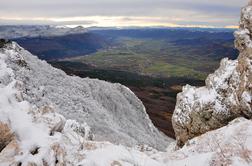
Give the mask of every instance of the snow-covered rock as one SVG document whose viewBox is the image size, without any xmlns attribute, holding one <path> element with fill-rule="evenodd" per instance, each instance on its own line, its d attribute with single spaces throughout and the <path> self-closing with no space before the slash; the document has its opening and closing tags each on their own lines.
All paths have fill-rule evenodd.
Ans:
<svg viewBox="0 0 252 166">
<path fill-rule="evenodd" d="M 85 123 L 89 125 L 92 131 L 94 140 L 99 141 L 109 141 L 116 144 L 121 144 L 129 146 L 134 146 L 144 144 L 151 146 L 160 150 L 165 150 L 166 146 L 173 140 L 167 137 L 156 129 L 149 118 L 141 101 L 127 88 L 119 84 L 113 84 L 103 81 L 66 75 L 64 72 L 53 67 L 44 61 L 42 61 L 14 43 L 10 43 L 0 50 L 1 55 L 6 57 L 3 63 L 12 71 L 11 74 L 6 73 L 0 74 L 0 81 L 6 85 L 10 83 L 12 77 L 17 81 L 16 86 L 20 92 L 18 96 L 19 100 L 24 100 L 39 108 L 39 112 L 35 112 L 36 116 L 41 116 L 46 123 L 51 125 L 52 132 L 61 130 L 65 120 L 61 117 L 55 117 L 53 121 L 46 117 L 50 112 L 50 107 L 54 108 L 56 112 L 61 114 L 67 119 L 72 119 L 81 124 Z M 48 112 L 44 116 L 43 112 Z"/>
<path fill-rule="evenodd" d="M 247 166 L 252 164 L 252 122 L 243 118 L 238 118 L 225 127 L 205 134 L 189 141 L 182 149 L 176 150 L 171 148 L 166 152 L 160 152 L 148 147 L 142 147 L 131 148 L 120 145 L 115 145 L 108 142 L 96 142 L 88 139 L 89 129 L 88 125 L 81 125 L 72 120 L 68 120 L 64 123 L 58 123 L 62 120 L 62 115 L 57 114 L 52 107 L 42 108 L 40 109 L 28 102 L 18 99 L 20 85 L 17 86 L 17 81 L 11 75 L 9 84 L 0 84 L 0 115 L 1 113 L 0 122 L 1 122 L 0 129 L 1 133 L 0 138 L 2 148 L 0 151 L 0 166 L 60 166 L 64 165 L 69 166 L 131 166 L 135 165 L 142 166 L 183 166 L 208 165 L 221 166 L 219 165 Z M 11 74 L 11 70 L 5 66 L 1 66 L 0 73 L 7 73 Z M 57 124 L 62 124 L 63 129 L 52 132 L 51 129 L 61 125 Z M 50 122 L 49 119 L 57 121 L 55 122 Z"/>
<path fill-rule="evenodd" d="M 20 74 L 25 75 L 26 70 L 32 71 L 32 67 L 26 59 L 28 57 L 23 57 L 21 53 L 26 53 L 30 58 L 34 58 L 34 63 L 39 60 L 15 44 L 7 44 L 7 46 L 1 50 L 0 57 L 0 117 L 0 166 L 5 166 L 12 165 L 33 166 L 74 165 L 117 165 L 119 164 L 146 165 L 142 163 L 145 161 L 151 166 L 160 164 L 143 153 L 139 151 L 125 147 L 121 145 L 116 145 L 106 142 L 97 142 L 91 141 L 93 138 L 93 132 L 87 123 L 79 123 L 74 120 L 69 120 L 55 112 L 54 103 L 48 101 L 40 104 L 38 101 L 46 95 L 39 96 L 40 87 L 33 83 L 33 91 L 38 95 L 34 97 L 39 104 L 35 104 L 33 100 L 28 101 L 28 94 L 25 84 L 31 80 L 26 74 L 26 81 L 19 79 L 16 72 L 20 70 Z M 43 64 L 47 65 L 49 74 L 50 66 L 43 61 L 38 68 L 43 68 Z M 54 72 L 59 73 L 62 77 L 67 75 L 54 68 Z M 97 101 L 89 99 L 90 104 L 94 103 L 101 107 Z M 149 121 L 146 122 L 147 127 L 152 127 Z M 65 97 L 71 100 L 71 93 Z M 80 80 L 84 82 L 93 80 L 86 79 Z M 116 138 L 116 133 L 110 132 L 108 136 L 114 134 Z M 96 85 L 92 85 L 96 87 L 100 81 L 96 80 Z M 140 102 L 136 99 L 138 105 L 142 106 Z M 145 112 L 140 112 L 140 115 L 145 115 Z M 106 118 L 106 114 L 99 118 Z M 121 122 L 126 122 L 121 117 Z M 118 141 L 124 143 L 124 139 Z M 46 84 L 43 89 L 45 93 Z M 47 79 L 45 76 L 40 79 Z M 153 126 L 152 130 L 157 130 Z M 108 92 L 107 97 L 111 96 Z M 103 91 L 100 91 L 102 97 Z M 131 97 L 131 91 L 130 95 L 125 97 Z M 111 105 L 117 105 L 111 102 Z M 134 115 L 138 116 L 139 112 Z M 141 117 L 143 121 L 145 117 Z M 99 107 L 98 109 L 94 111 L 99 111 Z M 121 89 L 125 88 L 120 86 Z M 126 103 L 127 106 L 131 105 Z M 105 109 L 102 110 L 106 113 Z M 129 108 L 135 108 L 133 106 Z M 73 89 L 73 87 L 68 87 Z"/>
<path fill-rule="evenodd" d="M 216 130 L 206 133 L 187 142 L 187 144 L 182 148 L 178 150 L 173 151 L 169 151 L 165 153 L 157 154 L 156 159 L 161 162 L 166 164 L 168 166 L 183 166 L 181 165 L 192 166 L 247 166 L 252 165 L 252 121 L 244 118 L 237 118 L 231 122 L 226 126 Z"/>
<path fill-rule="evenodd" d="M 107 142 L 98 142 L 92 141 L 95 133 L 87 123 L 79 123 L 75 120 L 67 119 L 56 112 L 57 105 L 49 100 L 39 103 L 45 95 L 40 95 L 40 87 L 33 83 L 33 87 L 34 93 L 28 93 L 26 87 L 27 81 L 33 81 L 25 73 L 33 69 L 29 62 L 25 59 L 28 57 L 34 58 L 34 65 L 38 61 L 40 61 L 14 43 L 9 43 L 0 52 L 0 112 L 0 166 L 55 166 L 70 165 L 74 166 L 79 165 L 87 166 L 122 165 L 159 166 L 163 164 L 151 158 L 149 154 L 141 152 L 138 148 L 131 148 L 121 145 L 117 145 Z M 156 129 L 153 127 L 145 113 L 143 107 L 137 98 L 127 89 L 120 85 L 115 85 L 111 85 L 114 89 L 108 89 L 115 93 L 124 92 L 127 98 L 132 103 L 125 103 L 130 109 L 134 108 L 133 104 L 140 106 L 140 113 L 136 112 L 135 116 L 145 116 L 138 120 L 138 124 L 142 121 L 146 120 L 147 131 L 152 128 L 150 135 L 154 133 Z M 157 151 L 147 146 L 141 146 L 141 150 Z M 44 71 L 50 72 L 50 66 L 44 62 L 41 62 L 42 65 L 36 67 L 42 68 L 45 63 L 49 69 Z M 20 69 L 20 75 L 26 76 L 26 80 L 21 80 L 17 73 Z M 54 69 L 54 72 L 59 73 L 58 76 L 66 76 L 64 73 Z M 83 82 L 88 81 L 92 82 L 92 80 L 86 79 L 74 78 Z M 94 103 L 101 107 L 98 102 L 89 98 L 89 102 Z M 35 96 L 33 101 L 27 96 L 32 94 Z M 99 80 L 94 80 L 96 84 L 92 85 L 98 87 Z M 106 113 L 98 118 L 106 118 Z M 110 103 L 115 106 L 121 103 Z M 43 93 L 47 87 L 44 84 Z M 117 92 L 115 91 L 119 87 L 121 91 Z M 71 93 L 66 98 L 71 99 Z M 112 132 L 107 135 L 117 135 Z M 133 95 L 135 102 L 130 99 Z M 138 117 L 129 117 L 129 120 L 133 118 L 140 118 Z M 124 143 L 124 139 L 117 141 Z M 125 121 L 122 117 L 120 120 L 123 122 Z M 26 53 L 27 57 L 21 56 Z M 111 97 L 108 92 L 107 97 Z M 42 77 L 44 80 L 49 78 Z M 103 92 L 100 90 L 101 97 Z M 106 82 L 100 82 L 102 85 Z M 110 85 L 109 82 L 104 85 Z M 112 102 L 114 98 L 110 98 Z M 141 132 L 133 134 L 141 134 Z M 116 122 L 116 117 L 113 118 Z M 106 112 L 104 108 L 102 111 Z"/>
<path fill-rule="evenodd" d="M 241 117 L 252 118 L 251 102 L 252 96 L 252 42 L 251 38 L 252 30 L 252 6 L 248 6 L 244 8 L 243 7 L 241 16 L 240 27 L 235 33 L 235 37 L 236 39 L 235 44 L 240 53 L 238 60 L 233 60 L 223 59 L 219 69 L 217 70 L 206 79 L 206 86 L 198 88 L 189 86 L 184 87 L 182 93 L 178 94 L 176 107 L 173 116 L 173 125 L 176 135 L 178 145 L 181 146 L 185 144 L 189 139 L 207 132 L 208 131 L 216 129 L 226 125 L 232 120 L 237 117 Z"/>
</svg>

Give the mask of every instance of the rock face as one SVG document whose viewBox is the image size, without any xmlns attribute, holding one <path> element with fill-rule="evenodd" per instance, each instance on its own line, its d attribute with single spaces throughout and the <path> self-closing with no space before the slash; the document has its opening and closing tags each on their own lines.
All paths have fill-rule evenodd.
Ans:
<svg viewBox="0 0 252 166">
<path fill-rule="evenodd" d="M 251 104 L 252 88 L 252 41 L 251 37 L 252 31 L 252 6 L 248 6 L 244 8 L 243 7 L 241 16 L 240 27 L 235 33 L 235 43 L 236 47 L 240 52 L 238 59 L 233 61 L 227 59 L 223 59 L 219 69 L 213 74 L 209 75 L 206 81 L 206 86 L 198 88 L 189 86 L 184 87 L 182 93 L 178 94 L 176 108 L 172 119 L 173 125 L 176 135 L 177 142 L 179 146 L 183 145 L 190 139 L 207 132 L 221 127 L 227 125 L 232 120 L 237 117 L 242 117 L 251 118 L 252 116 Z"/>
<path fill-rule="evenodd" d="M 8 43 L 0 52 L 0 53 L 7 58 L 3 62 L 12 70 L 12 74 L 15 80 L 18 80 L 17 87 L 20 92 L 18 96 L 17 96 L 20 101 L 24 100 L 39 108 L 50 107 L 54 108 L 57 112 L 61 114 L 66 118 L 75 120 L 80 123 L 87 123 L 90 127 L 94 135 L 94 140 L 99 141 L 109 141 L 116 144 L 121 144 L 131 146 L 145 144 L 161 150 L 165 150 L 165 148 L 172 140 L 167 137 L 156 129 L 149 118 L 141 101 L 127 88 L 119 84 L 113 84 L 103 81 L 86 78 L 84 79 L 77 77 L 67 75 L 62 71 L 54 68 L 44 61 L 42 61 L 14 43 Z M 9 83 L 10 79 L 10 74 L 5 74 L 0 78 L 0 82 L 5 85 Z M 57 131 L 63 128 L 59 125 Z M 60 117 L 57 121 L 61 121 Z M 47 121 L 47 124 L 52 122 Z M 50 112 L 50 109 L 46 111 Z"/>
</svg>

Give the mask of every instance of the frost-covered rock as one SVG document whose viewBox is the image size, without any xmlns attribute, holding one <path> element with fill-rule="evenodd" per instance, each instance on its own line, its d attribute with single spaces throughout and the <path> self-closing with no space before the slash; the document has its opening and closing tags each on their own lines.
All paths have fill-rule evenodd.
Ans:
<svg viewBox="0 0 252 166">
<path fill-rule="evenodd" d="M 156 165 L 160 165 L 159 162 L 152 159 L 145 154 L 139 151 L 119 145 L 118 146 L 107 142 L 98 142 L 90 141 L 92 138 L 92 132 L 89 126 L 85 123 L 80 124 L 74 120 L 70 120 L 57 113 L 52 105 L 44 105 L 46 104 L 36 105 L 25 100 L 25 95 L 23 90 L 25 89 L 25 82 L 18 80 L 14 69 L 10 64 L 11 61 L 16 62 L 26 62 L 23 58 L 19 58 L 17 53 L 9 47 L 0 54 L 0 80 L 6 80 L 0 82 L 0 147 L 0 166 L 20 166 L 44 166 L 81 165 L 90 166 L 95 164 L 98 165 L 116 165 L 121 164 L 130 165 L 146 165 L 145 161 L 151 166 Z M 22 67 L 30 70 L 28 62 L 27 65 Z M 14 47 L 18 50 L 22 48 Z"/>
<path fill-rule="evenodd" d="M 252 6 L 248 6 L 242 9 L 242 12 L 239 31 L 238 29 L 235 33 L 235 37 L 236 39 L 235 44 L 240 53 L 238 60 L 233 60 L 223 59 L 218 70 L 217 70 L 206 79 L 206 86 L 198 88 L 189 86 L 184 87 L 182 93 L 178 94 L 176 107 L 173 116 L 173 125 L 176 135 L 178 145 L 181 146 L 185 144 L 189 139 L 207 132 L 208 131 L 216 129 L 226 125 L 235 118 L 240 116 L 248 118 L 252 117 L 251 103 L 252 95 L 252 42 L 251 38 L 252 30 Z"/>
<path fill-rule="evenodd" d="M 236 89 L 239 84 L 239 75 L 236 69 L 237 65 L 237 61 L 231 61 L 224 58 L 221 63 L 220 68 L 213 74 L 209 75 L 206 81 L 206 86 L 198 88 L 194 87 L 188 85 L 183 88 L 183 92 L 177 95 L 177 102 L 173 116 L 172 120 L 174 129 L 175 131 L 178 145 L 181 146 L 187 141 L 192 138 L 214 129 L 219 128 L 227 124 L 231 120 L 239 116 L 239 102 L 237 98 Z"/>
<path fill-rule="evenodd" d="M 55 166 L 70 165 L 74 166 L 78 165 L 89 166 L 95 165 L 99 166 L 112 165 L 129 165 L 152 166 L 159 166 L 163 164 L 153 159 L 148 155 L 134 148 L 129 148 L 121 145 L 117 145 L 107 142 L 99 142 L 91 141 L 92 137 L 92 132 L 89 126 L 85 123 L 81 123 L 81 124 L 74 120 L 70 120 L 57 113 L 52 105 L 36 105 L 25 100 L 25 95 L 23 90 L 25 89 L 25 82 L 21 82 L 15 74 L 15 72 L 8 61 L 19 62 L 26 59 L 18 59 L 15 51 L 10 49 L 8 54 L 1 53 L 0 54 L 0 76 L 1 80 L 6 80 L 0 82 L 0 133 L 0 166 Z M 29 62 L 23 68 L 28 68 Z M 148 150 L 153 148 L 144 148 Z"/>
<path fill-rule="evenodd" d="M 178 150 L 173 151 L 169 151 L 165 153 L 157 154 L 155 158 L 159 161 L 164 163 L 168 166 L 178 166 L 182 165 L 191 166 L 246 166 L 252 165 L 252 121 L 244 118 L 237 118 L 231 122 L 226 126 L 216 130 L 206 133 L 187 142 L 187 144 L 182 148 Z"/>
<path fill-rule="evenodd" d="M 47 117 L 50 113 L 49 107 L 53 107 L 56 111 L 61 114 L 67 119 L 72 119 L 81 124 L 87 123 L 92 130 L 93 135 L 92 138 L 97 141 L 109 141 L 116 144 L 121 144 L 129 146 L 133 146 L 145 144 L 164 151 L 166 147 L 172 140 L 167 137 L 156 129 L 149 118 L 141 101 L 127 88 L 119 84 L 114 84 L 94 79 L 74 77 L 66 75 L 64 72 L 53 67 L 44 61 L 42 61 L 14 43 L 6 44 L 0 53 L 6 56 L 5 63 L 12 71 L 10 75 L 7 70 L 0 78 L 3 84 L 8 84 L 11 80 L 12 76 L 16 81 L 15 85 L 19 92 L 16 96 L 20 101 L 25 100 L 40 109 L 38 114 L 36 111 L 37 121 L 43 121 L 50 125 L 51 132 L 61 131 L 65 121 L 61 116 L 54 117 L 54 121 Z M 44 116 L 43 112 L 48 112 Z"/>
</svg>

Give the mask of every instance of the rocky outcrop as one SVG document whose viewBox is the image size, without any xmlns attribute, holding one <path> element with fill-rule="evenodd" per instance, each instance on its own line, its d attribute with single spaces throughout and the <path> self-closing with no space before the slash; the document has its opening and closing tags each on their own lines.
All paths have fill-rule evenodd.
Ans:
<svg viewBox="0 0 252 166">
<path fill-rule="evenodd" d="M 233 60 L 223 59 L 218 70 L 217 70 L 206 79 L 206 86 L 198 88 L 189 86 L 184 87 L 182 93 L 178 94 L 176 106 L 172 120 L 174 129 L 176 134 L 177 142 L 179 146 L 183 145 L 190 139 L 207 132 L 221 127 L 227 125 L 232 120 L 237 117 L 242 117 L 251 118 L 252 116 L 251 104 L 252 90 L 252 65 L 251 61 L 252 55 L 252 42 L 251 38 L 252 30 L 252 6 L 248 6 L 242 9 L 242 12 L 239 31 L 238 29 L 235 33 L 235 44 L 240 53 L 238 60 Z"/>
<path fill-rule="evenodd" d="M 161 154 L 159 160 L 166 161 L 166 165 L 172 165 L 177 166 L 183 164 L 189 166 L 193 166 L 197 165 L 202 166 L 243 166 L 252 164 L 252 149 L 251 145 L 252 139 L 251 135 L 252 125 L 251 121 L 244 118 L 237 118 L 229 123 L 228 125 L 219 129 L 208 132 L 198 137 L 196 137 L 188 141 L 186 145 L 182 148 L 178 150 L 172 151 L 172 149 L 166 153 Z"/>
<path fill-rule="evenodd" d="M 240 76 L 240 82 L 236 93 L 240 102 L 241 110 L 242 113 L 245 117 L 250 118 L 252 117 L 252 105 L 251 101 L 252 93 L 252 40 L 251 36 L 252 32 L 252 6 L 248 6 L 248 7 L 242 9 L 241 19 L 240 24 L 240 28 L 239 30 L 235 32 L 235 39 L 236 37 L 235 43 L 236 47 L 240 52 L 240 54 L 238 58 L 238 62 L 237 71 L 239 72 Z"/>
</svg>

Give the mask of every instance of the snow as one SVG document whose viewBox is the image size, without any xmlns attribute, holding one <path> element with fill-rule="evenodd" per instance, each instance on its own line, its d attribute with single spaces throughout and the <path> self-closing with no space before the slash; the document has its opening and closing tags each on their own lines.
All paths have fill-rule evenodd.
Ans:
<svg viewBox="0 0 252 166">
<path fill-rule="evenodd" d="M 114 165 L 115 163 L 119 163 L 126 166 L 128 165 L 135 166 L 133 165 L 153 166 L 160 166 L 164 165 L 159 162 L 152 159 L 146 155 L 138 151 L 130 149 L 126 149 L 126 148 L 122 146 L 118 146 L 110 145 L 105 147 L 99 148 L 87 154 L 86 159 L 80 163 L 78 164 L 85 165 L 94 165 L 98 166 L 111 165 L 114 161 Z"/>
<path fill-rule="evenodd" d="M 30 73 L 35 68 L 29 63 L 40 66 L 40 70 L 44 67 L 49 67 L 36 74 L 40 77 L 44 71 L 44 81 L 53 86 L 48 79 L 55 80 L 55 74 L 61 78 L 64 73 L 50 67 L 45 63 L 35 58 L 14 44 L 0 53 L 0 74 L 0 81 L 0 122 L 8 125 L 13 132 L 14 136 L 14 140 L 10 142 L 0 154 L 0 166 L 12 165 L 20 163 L 25 166 L 32 165 L 57 165 L 104 166 L 109 165 L 136 166 L 174 166 L 215 165 L 241 165 L 243 166 L 252 164 L 252 133 L 252 122 L 243 118 L 239 118 L 233 121 L 228 125 L 219 129 L 204 134 L 191 140 L 181 149 L 176 149 L 172 143 L 166 152 L 161 152 L 147 146 L 129 147 L 122 145 L 116 145 L 111 142 L 99 141 L 94 141 L 93 128 L 89 126 L 88 122 L 84 121 L 80 123 L 76 120 L 72 120 L 57 113 L 55 111 L 61 112 L 59 107 L 48 99 L 42 102 L 41 99 L 45 97 L 48 84 L 40 84 L 41 79 L 35 80 L 25 74 Z M 206 87 L 198 88 L 188 86 L 184 88 L 185 98 L 188 102 L 203 103 L 216 99 L 218 89 L 212 90 Z M 143 109 L 140 104 L 134 103 L 132 97 L 133 93 L 126 88 L 116 84 L 116 88 L 125 93 L 125 97 L 132 102 L 130 108 L 138 107 Z M 114 85 L 96 80 L 92 86 L 96 86 L 100 83 L 104 83 L 103 88 Z M 24 91 L 29 81 L 37 81 L 29 86 L 34 93 Z M 74 96 L 74 100 L 78 100 L 78 96 L 64 95 L 62 88 L 61 90 L 61 97 L 69 99 Z M 249 100 L 251 96 L 247 92 L 243 94 L 244 100 Z M 21 68 L 14 63 L 23 63 L 28 65 Z M 107 93 L 105 100 L 103 104 L 112 99 Z M 96 110 L 102 112 L 106 112 L 105 108 L 100 105 L 101 110 Z M 84 93 L 89 97 L 95 95 L 92 93 Z M 34 100 L 26 100 L 30 94 Z M 99 88 L 94 90 L 98 92 L 104 92 Z M 54 75 L 46 75 L 51 72 L 55 72 Z M 80 78 L 75 77 L 74 80 L 78 82 Z M 72 106 L 67 109 L 79 109 Z M 84 115 L 91 118 L 92 114 L 87 114 Z M 88 79 L 80 79 L 82 81 L 91 81 Z M 98 96 L 101 102 L 104 97 Z M 27 78 L 22 80 L 21 74 Z M 97 104 L 97 101 L 88 100 Z M 25 58 L 19 58 L 22 54 Z M 74 87 L 69 89 L 75 91 Z M 67 103 L 72 101 L 66 100 Z M 115 104 L 114 107 L 119 107 Z"/>
<path fill-rule="evenodd" d="M 42 126 L 37 125 L 32 122 L 32 118 L 27 113 L 31 107 L 27 101 L 17 102 L 16 95 L 17 91 L 15 87 L 17 81 L 13 78 L 13 74 L 10 68 L 9 69 L 5 63 L 6 56 L 0 53 L 0 73 L 6 73 L 10 74 L 11 80 L 10 84 L 4 85 L 1 82 L 0 95 L 0 115 L 1 113 L 0 120 L 1 122 L 7 124 L 11 127 L 12 130 L 15 134 L 20 144 L 20 150 L 26 152 L 21 155 L 17 156 L 17 159 L 22 161 L 25 165 L 26 161 L 30 161 L 30 154 L 28 154 L 27 149 L 31 149 L 35 146 L 41 147 L 41 151 L 45 150 L 48 145 L 47 139 L 48 135 L 46 128 Z M 46 152 L 45 152 L 40 155 L 46 155 Z M 0 76 L 4 77 L 3 75 Z"/>
<path fill-rule="evenodd" d="M 93 131 L 95 141 L 107 141 L 128 146 L 148 145 L 160 150 L 164 150 L 173 139 L 169 138 L 155 128 L 146 112 L 145 108 L 140 100 L 126 87 L 119 84 L 114 84 L 94 79 L 76 77 L 67 75 L 62 71 L 54 68 L 44 61 L 42 61 L 17 45 L 13 44 L 8 46 L 3 52 L 8 56 L 6 62 L 13 70 L 16 79 L 24 84 L 21 90 L 24 99 L 37 107 L 41 107 L 51 105 L 55 110 L 66 118 L 75 120 L 79 123 L 87 123 Z M 24 63 L 27 65 L 20 65 L 20 63 Z"/>
<path fill-rule="evenodd" d="M 252 164 L 252 159 L 251 161 L 252 153 L 252 146 L 251 141 L 252 143 L 252 137 L 251 132 L 252 122 L 243 118 L 238 118 L 230 123 L 230 124 L 217 130 L 212 131 L 195 138 L 189 141 L 184 147 L 179 150 L 173 152 L 169 152 L 162 154 L 163 158 L 159 156 L 159 160 L 166 161 L 166 165 L 182 165 L 183 163 L 187 165 L 235 165 L 241 165 L 245 163 L 245 165 Z M 233 164 L 233 160 L 236 160 L 234 163 Z M 240 164 L 235 163 L 236 162 Z"/>
<path fill-rule="evenodd" d="M 221 89 L 225 89 L 229 86 L 227 81 L 226 80 L 230 78 L 232 76 L 236 74 L 236 69 L 238 62 L 237 60 L 228 60 L 228 58 L 224 58 L 223 60 L 222 58 L 219 69 L 217 69 L 214 73 L 209 75 L 206 80 L 206 85 L 208 88 L 217 89 L 215 90 Z"/>
<path fill-rule="evenodd" d="M 65 146 L 67 154 L 70 153 L 68 157 L 74 158 L 74 153 L 78 152 L 78 150 L 83 142 L 83 141 L 87 139 L 90 132 L 90 127 L 85 124 L 80 125 L 75 120 L 68 120 L 64 126 L 63 133 L 57 133 L 53 136 L 49 136 L 50 120 L 59 121 L 56 119 L 64 120 L 61 115 L 50 112 L 43 115 L 43 119 L 38 119 L 34 124 L 33 118 L 30 114 L 29 110 L 32 109 L 29 103 L 25 101 L 19 102 L 16 99 L 15 95 L 18 91 L 15 87 L 16 80 L 12 77 L 12 82 L 4 87 L 0 88 L 0 106 L 1 122 L 8 124 L 11 128 L 17 138 L 19 143 L 20 153 L 14 158 L 17 163 L 21 162 L 24 166 L 34 162 L 38 165 L 43 165 L 45 161 L 50 165 L 56 162 L 53 157 L 55 152 L 51 148 L 53 144 L 57 142 L 61 145 Z M 149 166 L 162 165 L 151 159 L 146 155 L 135 150 L 129 150 L 123 146 L 116 146 L 109 143 L 100 143 L 90 142 L 98 149 L 91 151 L 85 150 L 79 153 L 87 153 L 85 159 L 85 160 L 78 162 L 78 160 L 69 159 L 73 165 L 81 165 L 79 164 L 90 166 L 95 164 L 98 165 L 110 165 L 113 161 L 117 161 L 124 165 L 151 165 Z M 5 65 L 0 68 L 0 72 L 11 71 Z M 30 153 L 34 148 L 39 148 L 38 154 L 34 155 Z M 40 112 L 37 109 L 34 113 L 38 117 L 42 116 Z M 3 57 L 2 53 L 0 61 L 3 65 Z M 84 133 L 83 137 L 77 133 Z"/>
<path fill-rule="evenodd" d="M 239 106 L 240 101 L 238 99 L 236 92 L 239 84 L 240 76 L 237 70 L 238 62 L 237 60 L 229 60 L 225 57 L 221 62 L 219 68 L 214 73 L 209 75 L 206 80 L 206 86 L 202 87 L 195 87 L 187 85 L 183 88 L 182 92 L 177 95 L 177 101 L 173 116 L 172 118 L 173 122 L 173 126 L 178 139 L 184 143 L 189 139 L 193 137 L 204 133 L 210 130 L 216 129 L 225 125 L 229 121 L 226 119 L 232 119 L 232 109 Z"/>
<path fill-rule="evenodd" d="M 100 165 L 108 165 L 117 160 L 124 165 L 146 165 L 147 162 L 150 166 L 161 165 L 158 162 L 151 159 L 146 155 L 138 151 L 132 149 L 128 149 L 123 146 L 116 146 L 109 143 L 102 143 L 90 142 L 90 144 L 94 144 L 95 150 L 84 149 L 80 154 L 87 153 L 84 161 L 74 160 L 74 154 L 78 152 L 85 140 L 90 139 L 91 129 L 86 123 L 80 124 L 74 120 L 66 120 L 62 116 L 53 112 L 53 108 L 44 108 L 44 113 L 37 108 L 26 101 L 17 101 L 16 95 L 18 91 L 15 87 L 17 80 L 15 80 L 13 72 L 10 68 L 8 68 L 5 62 L 6 56 L 0 53 L 0 64 L 2 64 L 0 70 L 1 73 L 6 73 L 7 70 L 11 77 L 11 82 L 7 85 L 1 85 L 0 92 L 0 122 L 8 124 L 8 125 L 14 133 L 19 145 L 20 153 L 13 158 L 17 163 L 20 162 L 24 165 L 28 165 L 31 163 L 35 163 L 38 165 L 43 165 L 46 161 L 50 166 L 55 162 L 54 153 L 52 146 L 57 143 L 65 148 L 68 156 L 73 165 L 81 164 L 86 165 L 91 165 L 95 164 Z M 58 124 L 62 124 L 63 121 L 63 126 L 62 133 L 55 131 L 55 135 L 50 135 L 50 130 L 58 128 Z M 38 154 L 35 155 L 31 154 L 31 151 L 39 147 Z M 89 141 L 85 143 L 88 145 Z M 98 156 L 99 160 L 96 160 Z"/>
</svg>

